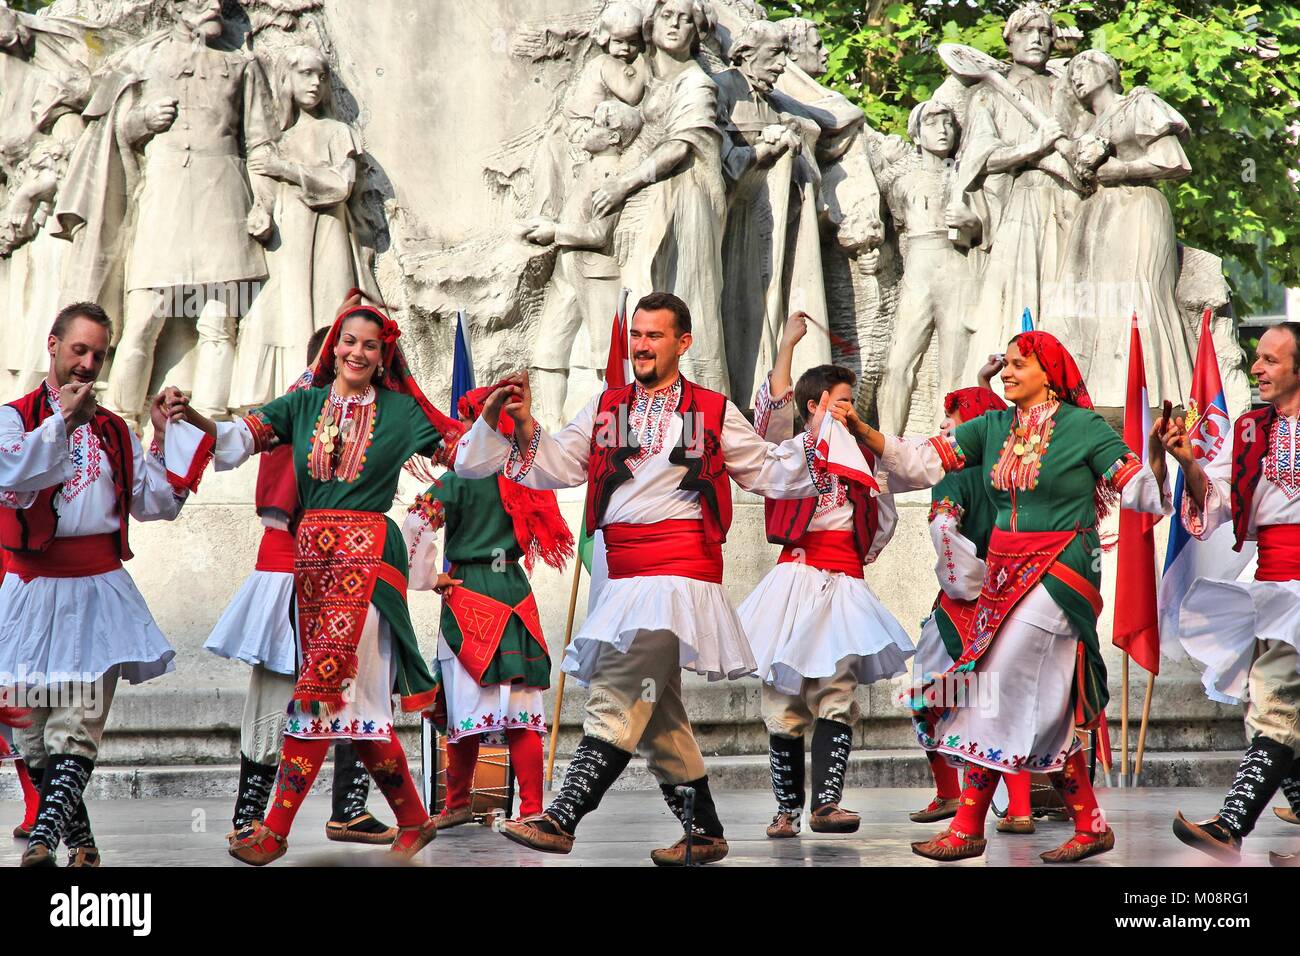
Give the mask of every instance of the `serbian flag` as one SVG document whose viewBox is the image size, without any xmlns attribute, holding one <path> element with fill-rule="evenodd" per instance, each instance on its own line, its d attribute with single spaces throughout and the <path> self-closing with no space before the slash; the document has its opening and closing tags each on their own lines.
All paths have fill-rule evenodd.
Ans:
<svg viewBox="0 0 1300 956">
<path fill-rule="evenodd" d="M 1149 673 L 1158 674 L 1160 649 L 1155 562 L 1154 527 L 1157 516 L 1122 508 L 1119 517 L 1119 538 L 1113 634 L 1113 642 Z M 1152 427 L 1145 377 L 1143 356 L 1136 313 L 1131 324 L 1128 374 L 1124 426 L 1124 441 L 1145 465 L 1147 440 Z"/>
<path fill-rule="evenodd" d="M 630 293 L 629 288 L 623 288 L 620 293 L 619 303 L 614 315 L 605 375 L 605 389 L 625 386 L 631 379 L 629 340 L 629 326 L 627 316 L 627 303 Z M 586 517 L 584 513 L 578 547 L 578 555 L 591 576 L 589 592 L 589 608 L 595 605 L 600 591 L 608 578 L 603 533 L 598 530 L 593 537 L 586 533 Z"/>
<path fill-rule="evenodd" d="M 1178 638 L 1179 613 L 1183 600 L 1194 581 L 1199 577 L 1235 581 L 1255 554 L 1254 542 L 1245 543 L 1241 552 L 1233 551 L 1234 533 L 1230 523 L 1225 522 L 1203 541 L 1188 534 L 1180 519 L 1175 518 L 1171 527 L 1160 588 L 1160 626 L 1162 650 L 1171 659 L 1179 660 L 1186 656 Z M 1200 336 L 1185 424 L 1197 460 L 1203 467 L 1232 453 L 1233 431 L 1210 328 L 1211 310 L 1206 308 L 1202 317 Z M 1173 496 L 1174 515 L 1181 514 L 1185 493 L 1184 479 L 1180 469 L 1176 474 Z"/>
</svg>

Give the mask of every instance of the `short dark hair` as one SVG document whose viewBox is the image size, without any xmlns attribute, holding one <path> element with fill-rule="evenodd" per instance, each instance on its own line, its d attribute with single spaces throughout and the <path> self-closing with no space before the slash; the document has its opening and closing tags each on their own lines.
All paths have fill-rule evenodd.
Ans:
<svg viewBox="0 0 1300 956">
<path fill-rule="evenodd" d="M 1294 350 L 1293 357 L 1294 371 L 1300 372 L 1300 322 L 1294 321 L 1285 321 L 1274 327 L 1283 328 L 1290 332 L 1293 338 Z"/>
<path fill-rule="evenodd" d="M 112 330 L 112 322 L 104 309 L 94 302 L 82 301 L 67 305 L 60 309 L 55 318 L 49 334 L 57 338 L 62 339 L 74 319 L 83 318 L 93 322 L 110 331 Z"/>
<path fill-rule="evenodd" d="M 794 387 L 794 396 L 799 417 L 804 420 L 808 419 L 808 402 L 819 403 L 823 392 L 828 392 L 839 384 L 847 384 L 852 388 L 856 382 L 856 373 L 845 367 L 832 364 L 824 364 L 809 369 L 800 376 Z"/>
<path fill-rule="evenodd" d="M 311 364 L 323 346 L 325 339 L 331 330 L 331 326 L 324 326 L 315 330 L 309 339 L 307 347 L 307 358 L 308 364 Z"/>
<path fill-rule="evenodd" d="M 668 310 L 674 315 L 675 325 L 678 337 L 682 335 L 691 333 L 692 329 L 691 315 L 688 307 L 683 300 L 671 293 L 665 292 L 652 292 L 641 298 L 636 305 L 634 312 Z"/>
</svg>

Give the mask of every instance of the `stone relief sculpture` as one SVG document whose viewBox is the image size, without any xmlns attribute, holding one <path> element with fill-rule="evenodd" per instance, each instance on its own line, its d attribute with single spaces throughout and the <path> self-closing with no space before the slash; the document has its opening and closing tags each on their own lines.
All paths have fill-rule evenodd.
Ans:
<svg viewBox="0 0 1300 956">
<path fill-rule="evenodd" d="M 878 398 L 879 428 L 888 433 L 903 434 L 922 359 L 934 338 L 938 353 L 938 391 L 942 394 L 962 386 L 967 344 L 964 322 L 977 299 L 984 255 L 979 249 L 981 222 L 965 205 L 950 158 L 958 147 L 960 133 L 954 108 L 933 98 L 915 107 L 909 118 L 909 134 L 916 148 L 910 149 L 882 140 L 876 149 L 878 175 L 902 249 L 903 275 L 899 290 L 894 333 Z M 934 426 L 942 416 L 942 408 L 934 407 Z"/>
<path fill-rule="evenodd" d="M 273 90 L 280 135 L 273 148 L 254 153 L 246 163 L 255 183 L 269 182 L 268 194 L 258 197 L 259 208 L 268 212 L 273 228 L 266 241 L 267 281 L 240 323 L 230 406 L 255 407 L 285 392 L 306 367 L 306 343 L 314 329 L 331 324 L 348 288 L 372 286 L 355 234 L 347 205 L 356 183 L 357 159 L 363 152 L 354 130 L 329 115 L 329 66 L 319 49 L 298 44 L 282 51 L 276 64 Z"/>
<path fill-rule="evenodd" d="M 829 63 L 829 55 L 816 24 L 807 18 L 793 17 L 779 21 L 779 25 L 785 34 L 787 43 L 787 55 L 790 62 L 797 66 L 810 77 L 816 78 L 825 74 Z"/>
<path fill-rule="evenodd" d="M 969 314 L 972 335 L 964 380 L 974 382 L 976 370 L 1018 330 L 1023 308 L 1029 308 L 1036 319 L 1041 315 L 1041 284 L 1055 280 L 1063 258 L 1068 228 L 1078 206 L 1081 185 L 1072 165 L 1073 156 L 1068 137 L 1083 114 L 1067 84 L 1047 69 L 1056 32 L 1047 8 L 1032 2 L 1019 8 L 1009 17 L 1003 33 L 1013 62 L 1004 80 L 999 74 L 978 80 L 969 101 L 959 162 L 962 179 L 974 186 L 970 204 L 982 221 L 983 242 L 989 250 L 978 306 Z M 1024 113 L 1034 112 L 1043 118 L 1037 126 Z M 1014 101 L 1017 95 L 1029 102 L 1024 112 Z"/>
<path fill-rule="evenodd" d="M 627 167 L 619 162 L 643 127 L 640 111 L 617 98 L 598 104 L 584 140 L 584 149 L 591 155 L 574 185 L 557 220 L 538 217 L 523 223 L 520 230 L 527 241 L 542 246 L 555 246 L 557 253 L 541 323 L 546 334 L 539 336 L 532 360 L 532 383 L 549 427 L 558 428 L 566 422 L 564 412 L 570 364 L 602 370 L 608 356 L 610 329 L 622 282 L 622 264 L 615 250 L 615 231 L 620 214 L 617 210 L 598 217 L 593 208 L 597 192 Z M 587 355 L 573 356 L 575 338 L 586 329 Z"/>
<path fill-rule="evenodd" d="M 772 363 L 785 317 L 793 310 L 806 311 L 824 321 L 826 313 L 819 225 L 820 174 L 813 151 L 821 130 L 815 123 L 782 109 L 772 93 L 786 66 L 786 34 L 777 24 L 756 19 L 734 36 L 729 56 L 734 68 L 714 75 L 719 91 L 719 120 L 723 133 L 722 167 L 729 186 L 727 229 L 723 246 L 723 314 L 733 395 L 750 397 Z M 803 364 L 821 364 L 830 360 L 829 342 L 823 339 L 824 353 Z"/>
<path fill-rule="evenodd" d="M 105 404 L 133 423 L 139 423 L 151 377 L 155 345 L 167 318 L 197 311 L 198 346 L 193 402 L 206 413 L 226 416 L 235 351 L 236 321 L 247 284 L 267 277 L 263 252 L 255 237 L 269 234 L 270 222 L 265 212 L 250 220 L 254 208 L 244 160 L 273 140 L 266 81 L 258 61 L 246 52 L 220 49 L 212 45 L 224 32 L 220 0 L 171 0 L 172 27 L 127 49 L 100 84 L 85 114 L 91 125 L 71 159 L 68 178 L 74 189 L 62 192 L 56 213 L 64 236 L 77 238 L 70 266 L 88 298 L 101 298 L 110 271 L 125 268 L 123 325 L 110 372 Z"/>
<path fill-rule="evenodd" d="M 641 110 L 644 120 L 641 145 L 650 151 L 645 160 L 599 189 L 593 200 L 593 214 L 599 218 L 621 208 L 634 194 L 644 193 L 638 233 L 630 244 L 624 284 L 635 290 L 671 290 L 688 302 L 692 311 L 694 344 L 686 357 L 685 375 L 707 388 L 730 393 L 721 308 L 722 283 L 721 250 L 727 209 L 721 164 L 722 137 L 717 125 L 717 87 L 694 57 L 704 39 L 712 33 L 717 19 L 707 0 L 656 0 L 648 5 L 644 25 L 649 71 Z"/>
<path fill-rule="evenodd" d="M 1187 135 L 1188 125 L 1179 113 L 1144 86 L 1121 94 L 1118 64 L 1104 52 L 1088 49 L 1070 60 L 1067 75 L 1073 91 L 1091 115 L 1078 151 L 1096 188 L 1081 202 L 1070 227 L 1060 275 L 1046 297 L 1040 327 L 1057 335 L 1077 352 L 1095 404 L 1119 408 L 1125 404 L 1129 327 L 1135 316 L 1143 344 L 1147 385 L 1153 400 L 1168 400 L 1183 406 L 1191 385 L 1195 337 L 1181 315 L 1176 294 L 1179 266 L 1174 224 L 1168 202 L 1154 183 L 1186 176 L 1192 171 L 1179 140 Z"/>
</svg>

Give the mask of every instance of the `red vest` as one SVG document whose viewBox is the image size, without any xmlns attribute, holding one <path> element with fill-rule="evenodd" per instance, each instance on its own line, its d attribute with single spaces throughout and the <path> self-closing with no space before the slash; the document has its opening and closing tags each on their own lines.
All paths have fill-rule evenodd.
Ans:
<svg viewBox="0 0 1300 956">
<path fill-rule="evenodd" d="M 722 449 L 722 435 L 727 399 L 719 393 L 705 389 L 682 378 L 680 403 L 676 413 L 686 419 L 681 441 L 670 452 L 670 461 L 687 469 L 678 488 L 698 493 L 702 509 L 706 540 L 712 543 L 724 543 L 731 522 L 732 508 L 730 484 Z M 615 490 L 633 476 L 627 463 L 640 449 L 634 441 L 622 444 L 632 437 L 627 426 L 631 401 L 637 386 L 631 384 L 618 388 L 609 388 L 602 393 L 591 440 L 586 497 L 586 527 L 589 535 L 604 523 L 604 513 Z M 608 435 L 615 435 L 615 442 L 597 439 Z"/>
<path fill-rule="evenodd" d="M 807 532 L 816 510 L 818 497 L 795 499 L 765 499 L 765 521 L 767 540 L 771 543 L 797 547 L 801 539 Z M 863 565 L 879 528 L 878 504 L 867 488 L 856 482 L 847 482 L 848 497 L 853 507 L 853 529 L 856 548 Z M 868 463 L 874 466 L 874 456 L 864 445 L 858 445 Z"/>
<path fill-rule="evenodd" d="M 132 558 L 128 542 L 128 525 L 132 494 L 134 462 L 130 429 L 120 417 L 100 407 L 91 422 L 92 429 L 111 465 L 115 502 L 120 521 L 117 549 L 122 561 Z M 13 552 L 41 552 L 47 549 L 55 538 L 59 516 L 54 506 L 55 497 L 63 487 L 61 483 L 39 492 L 34 503 L 27 509 L 0 508 L 0 546 Z M 27 432 L 34 430 L 52 414 L 46 382 L 42 381 L 35 391 L 8 405 L 17 411 Z"/>
<path fill-rule="evenodd" d="M 1270 405 L 1265 408 L 1245 413 L 1238 418 L 1234 426 L 1234 437 L 1230 502 L 1235 539 L 1234 550 L 1240 551 L 1246 538 L 1255 491 L 1263 472 L 1263 465 L 1268 449 L 1276 414 L 1274 407 Z M 1245 438 L 1248 426 L 1252 432 L 1251 441 Z"/>
</svg>

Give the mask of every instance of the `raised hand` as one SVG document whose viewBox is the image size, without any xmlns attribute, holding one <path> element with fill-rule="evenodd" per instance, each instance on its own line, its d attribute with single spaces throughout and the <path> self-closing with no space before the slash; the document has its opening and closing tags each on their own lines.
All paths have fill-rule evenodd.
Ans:
<svg viewBox="0 0 1300 956">
<path fill-rule="evenodd" d="M 515 373 L 503 380 L 501 384 L 490 394 L 485 402 L 482 417 L 491 428 L 495 430 L 499 423 L 500 415 L 508 402 L 515 400 L 523 392 L 518 383 L 519 373 Z"/>
<path fill-rule="evenodd" d="M 988 359 L 978 372 L 977 376 L 980 387 L 989 388 L 993 377 L 1006 366 L 1005 354 L 990 354 Z"/>
<path fill-rule="evenodd" d="M 166 132 L 174 123 L 178 114 L 178 99 L 174 97 L 163 97 L 152 101 L 144 108 L 144 118 L 145 124 L 149 131 L 156 134 Z"/>
<path fill-rule="evenodd" d="M 516 390 L 505 402 L 503 409 L 514 421 L 517 428 L 524 429 L 530 426 L 533 420 L 531 409 L 531 390 L 527 371 L 525 370 L 516 374 Z"/>
<path fill-rule="evenodd" d="M 68 430 L 73 430 L 91 421 L 97 409 L 97 401 L 95 397 L 93 383 L 69 383 L 60 389 L 59 404 Z"/>
</svg>

